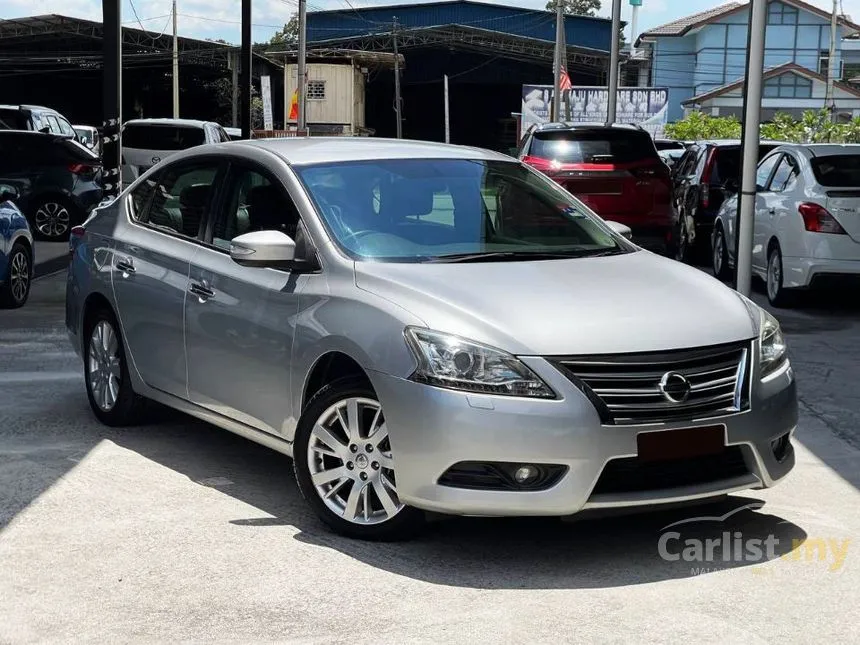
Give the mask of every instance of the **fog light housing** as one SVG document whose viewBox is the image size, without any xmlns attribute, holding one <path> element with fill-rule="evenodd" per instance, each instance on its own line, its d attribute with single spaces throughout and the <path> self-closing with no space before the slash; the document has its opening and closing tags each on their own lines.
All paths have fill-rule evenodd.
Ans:
<svg viewBox="0 0 860 645">
<path fill-rule="evenodd" d="M 791 451 L 791 444 L 790 439 L 791 433 L 789 432 L 771 441 L 771 447 L 777 461 L 781 463 L 787 458 Z"/>
<path fill-rule="evenodd" d="M 514 478 L 518 484 L 525 484 L 538 475 L 537 468 L 527 465 L 526 466 L 522 466 L 515 471 Z"/>
</svg>

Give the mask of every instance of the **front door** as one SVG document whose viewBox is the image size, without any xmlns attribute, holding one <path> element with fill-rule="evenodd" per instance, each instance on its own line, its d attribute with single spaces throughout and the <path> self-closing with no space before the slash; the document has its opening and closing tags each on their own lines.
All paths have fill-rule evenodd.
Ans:
<svg viewBox="0 0 860 645">
<path fill-rule="evenodd" d="M 190 165 L 174 164 L 137 187 L 125 200 L 133 225 L 125 227 L 124 235 L 117 237 L 112 263 L 112 281 L 120 325 L 129 350 L 131 363 L 147 385 L 182 398 L 187 397 L 187 380 L 183 331 L 183 308 L 189 280 L 190 259 L 199 249 L 200 225 L 212 200 L 219 168 L 218 162 L 200 162 Z"/>
<path fill-rule="evenodd" d="M 767 247 L 771 234 L 771 223 L 772 195 L 770 185 L 770 179 L 782 155 L 778 154 L 767 158 L 758 166 L 756 179 L 757 191 L 755 200 L 753 253 L 752 266 L 761 272 L 766 271 L 767 261 Z"/>
<path fill-rule="evenodd" d="M 295 238 L 299 220 L 298 212 L 284 187 L 264 169 L 249 165 L 234 165 L 229 173 L 222 210 L 216 218 L 208 243 L 192 260 L 189 291 L 185 308 L 185 321 L 189 395 L 191 401 L 242 423 L 273 434 L 283 434 L 291 414 L 290 360 L 300 293 L 308 278 L 285 270 L 244 267 L 232 261 L 229 254 L 230 240 L 244 233 L 263 230 L 279 230 Z"/>
</svg>

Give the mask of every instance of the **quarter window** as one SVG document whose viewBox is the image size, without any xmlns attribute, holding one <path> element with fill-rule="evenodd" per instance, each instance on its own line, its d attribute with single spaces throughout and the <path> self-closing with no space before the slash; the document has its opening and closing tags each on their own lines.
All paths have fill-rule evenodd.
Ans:
<svg viewBox="0 0 860 645">
<path fill-rule="evenodd" d="M 798 173 L 797 163 L 794 158 L 786 154 L 780 163 L 771 181 L 770 188 L 771 192 L 782 192 L 791 186 Z"/>
<path fill-rule="evenodd" d="M 218 163 L 173 166 L 162 171 L 152 183 L 151 187 L 145 189 L 146 183 L 136 189 L 135 194 L 140 191 L 139 199 L 133 196 L 133 206 L 135 210 L 135 218 L 138 222 L 164 229 L 189 238 L 197 238 L 209 208 L 214 190 L 215 179 L 218 172 Z M 152 192 L 149 209 L 144 206 L 147 202 L 147 190 Z M 138 199 L 143 208 L 138 210 Z"/>
</svg>

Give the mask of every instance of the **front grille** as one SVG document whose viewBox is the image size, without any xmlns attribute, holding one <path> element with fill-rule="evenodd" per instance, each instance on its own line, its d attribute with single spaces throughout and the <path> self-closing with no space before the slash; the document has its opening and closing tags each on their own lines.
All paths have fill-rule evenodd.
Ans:
<svg viewBox="0 0 860 645">
<path fill-rule="evenodd" d="M 650 353 L 557 358 L 552 360 L 561 371 L 588 396 L 599 412 L 605 424 L 628 425 L 705 419 L 743 411 L 749 408 L 748 390 L 750 342 L 745 342 L 698 349 Z M 678 402 L 669 399 L 661 389 L 661 381 L 668 373 L 676 373 L 684 377 L 690 386 L 689 395 Z"/>
<path fill-rule="evenodd" d="M 591 495 L 654 491 L 712 483 L 749 474 L 742 450 L 739 446 L 731 446 L 718 454 L 679 460 L 644 462 L 637 457 L 629 458 L 621 458 L 609 461 L 603 471 Z"/>
</svg>

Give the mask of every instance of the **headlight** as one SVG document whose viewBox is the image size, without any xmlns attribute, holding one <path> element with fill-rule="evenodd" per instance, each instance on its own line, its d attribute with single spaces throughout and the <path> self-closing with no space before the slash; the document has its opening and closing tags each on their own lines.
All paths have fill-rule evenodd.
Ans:
<svg viewBox="0 0 860 645">
<path fill-rule="evenodd" d="M 778 321 L 769 313 L 763 309 L 759 309 L 761 313 L 760 336 L 760 368 L 761 378 L 765 377 L 781 367 L 787 358 L 787 345 Z"/>
<path fill-rule="evenodd" d="M 537 398 L 554 398 L 555 394 L 538 376 L 517 358 L 507 353 L 451 335 L 430 331 L 422 328 L 408 327 L 405 331 L 405 337 L 419 364 L 417 369 L 410 378 L 415 381 L 442 387 L 477 393 Z"/>
</svg>

